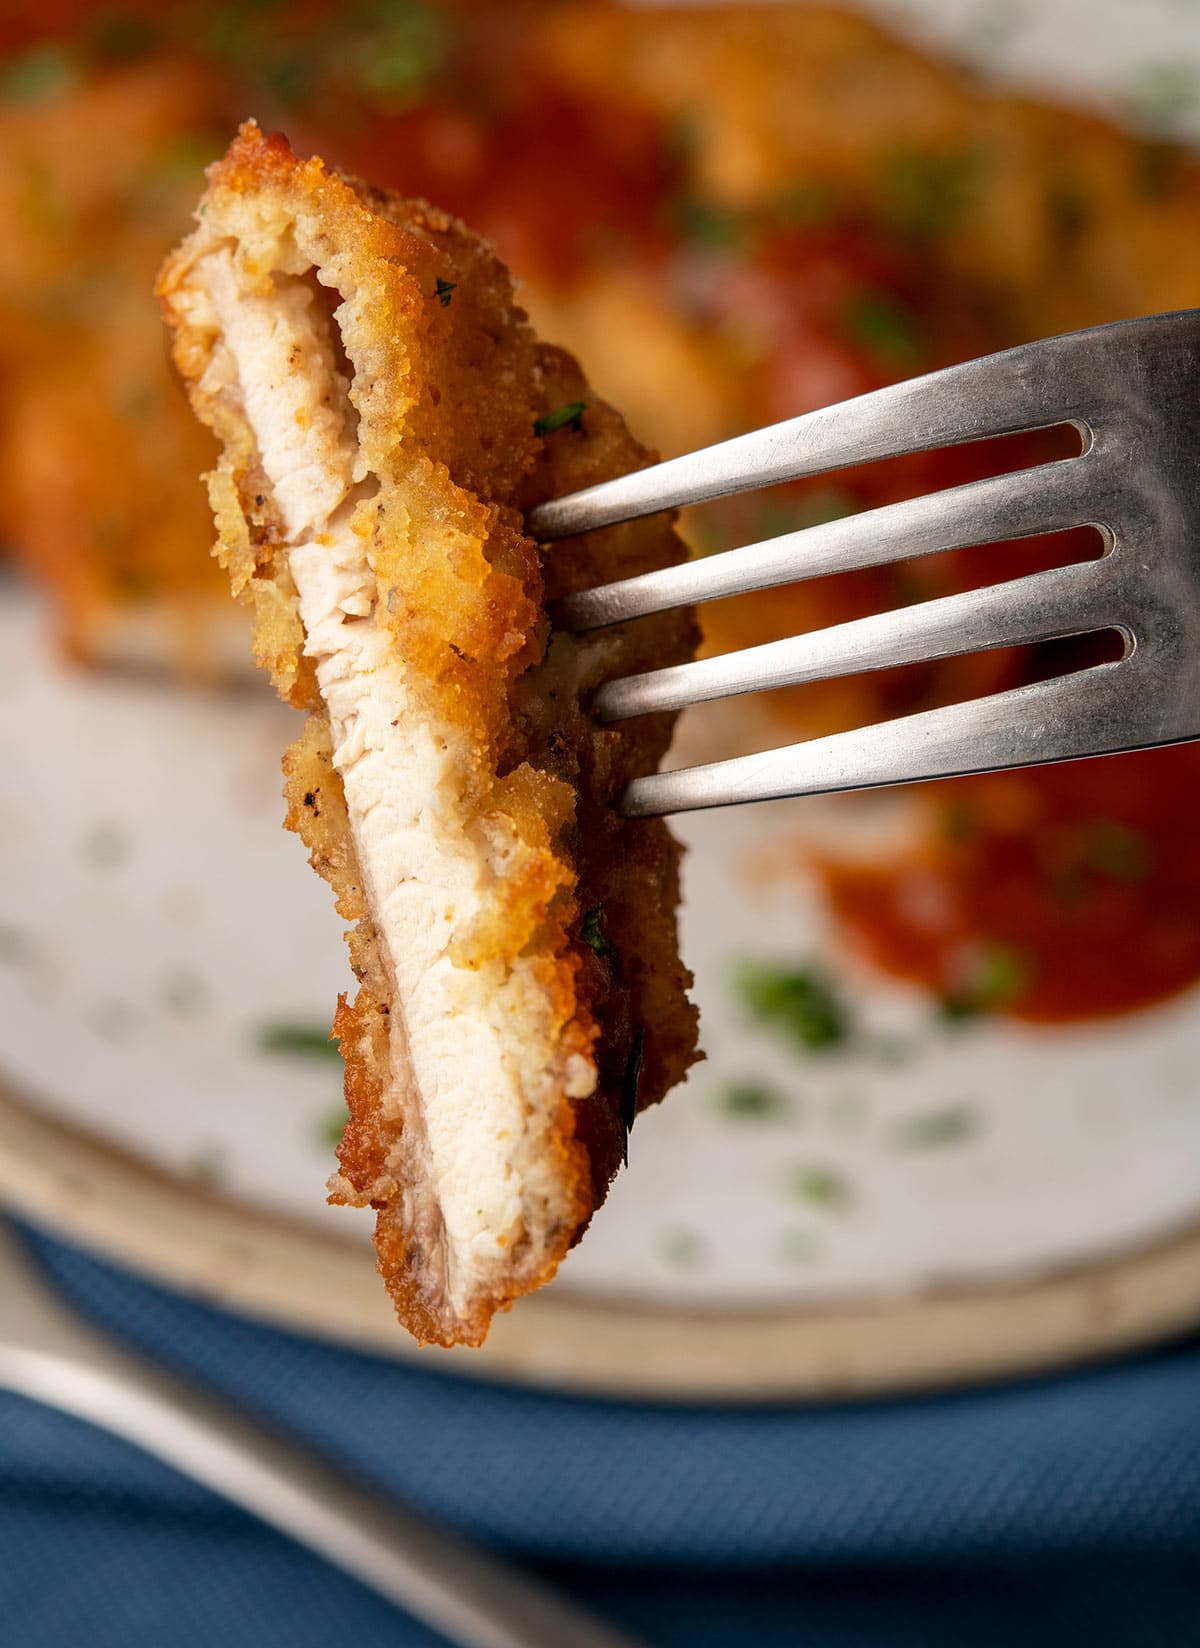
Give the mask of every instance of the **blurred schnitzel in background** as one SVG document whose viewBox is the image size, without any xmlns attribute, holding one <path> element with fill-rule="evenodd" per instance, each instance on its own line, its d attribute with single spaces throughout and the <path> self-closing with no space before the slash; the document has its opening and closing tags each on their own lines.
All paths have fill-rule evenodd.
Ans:
<svg viewBox="0 0 1200 1648">
<path fill-rule="evenodd" d="M 9 551 L 53 596 L 64 644 L 77 659 L 221 677 L 243 653 L 209 550 L 212 532 L 199 477 L 215 456 L 171 376 L 151 287 L 163 255 L 186 229 L 202 171 L 246 115 L 378 183 L 450 209 L 496 243 L 540 332 L 575 351 L 636 432 L 668 454 L 1026 338 L 1200 301 L 1200 165 L 1180 146 L 1090 115 L 992 89 L 838 8 L 750 6 L 632 10 L 599 2 L 447 3 L 92 5 L 9 5 L 0 26 L 0 202 L 10 231 L 0 247 L 1 486 Z M 1200 758 L 1185 748 L 1105 764 L 942 784 L 920 795 L 917 844 L 882 865 L 803 858 L 822 878 L 844 932 L 876 966 L 923 983 L 956 1012 L 993 1011 L 1058 1020 L 1126 1010 L 1177 993 L 1200 976 L 1200 870 L 1181 825 L 1200 796 Z M 710 646 L 746 644 L 1066 560 L 1082 547 L 1061 538 L 948 555 L 721 604 L 707 615 Z M 1063 643 L 792 690 L 742 713 L 741 742 L 776 742 L 1009 685 L 1098 655 Z M 704 553 L 1060 452 L 1048 437 L 879 465 L 710 509 L 684 525 Z"/>
</svg>

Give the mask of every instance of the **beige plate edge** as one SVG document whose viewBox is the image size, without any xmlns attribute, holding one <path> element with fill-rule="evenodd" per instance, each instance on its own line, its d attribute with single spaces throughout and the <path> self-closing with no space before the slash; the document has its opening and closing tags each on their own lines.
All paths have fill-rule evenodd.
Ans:
<svg viewBox="0 0 1200 1648">
<path fill-rule="evenodd" d="M 628 1399 L 750 1401 L 857 1397 L 937 1387 L 1051 1369 L 1164 1339 L 1200 1322 L 1200 1225 L 1165 1241 L 1087 1268 L 985 1291 L 934 1293 L 843 1308 L 733 1312 L 665 1311 L 583 1299 L 551 1291 L 529 1299 L 497 1321 L 485 1351 L 418 1350 L 399 1328 L 365 1250 L 186 1184 L 0 1091 L 0 1205 L 44 1228 L 195 1298 L 280 1327 L 440 1370 Z"/>
</svg>

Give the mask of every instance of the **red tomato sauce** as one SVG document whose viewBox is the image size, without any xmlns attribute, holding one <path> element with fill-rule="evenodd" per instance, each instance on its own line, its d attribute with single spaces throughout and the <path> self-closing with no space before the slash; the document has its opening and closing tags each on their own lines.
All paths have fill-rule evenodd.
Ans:
<svg viewBox="0 0 1200 1648">
<path fill-rule="evenodd" d="M 1178 994 L 1200 978 L 1200 856 L 1197 852 L 1193 802 L 1200 793 L 1200 747 L 1183 746 L 1029 771 L 954 780 L 931 786 L 921 799 L 929 810 L 929 826 L 919 847 L 898 860 L 873 866 L 817 865 L 833 911 L 858 952 L 889 974 L 929 987 L 950 1002 L 1045 1023 L 1100 1018 L 1147 1006 Z"/>
</svg>

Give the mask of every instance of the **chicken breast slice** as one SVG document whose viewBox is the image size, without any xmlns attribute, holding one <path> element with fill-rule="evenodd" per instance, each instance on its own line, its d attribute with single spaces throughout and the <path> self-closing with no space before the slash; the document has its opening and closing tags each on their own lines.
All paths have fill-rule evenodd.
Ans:
<svg viewBox="0 0 1200 1648">
<path fill-rule="evenodd" d="M 159 287 L 196 412 L 224 442 L 224 457 L 209 482 L 223 560 L 237 593 L 256 608 L 256 652 L 287 699 L 310 711 L 305 733 L 285 759 L 290 817 L 355 927 L 348 936 L 361 991 L 337 1012 L 350 1114 L 332 1198 L 376 1208 L 380 1266 L 405 1324 L 423 1341 L 481 1343 L 493 1312 L 549 1278 L 598 1205 L 625 1151 L 635 1110 L 659 1098 L 694 1059 L 696 1023 L 677 949 L 678 851 L 662 823 L 620 821 L 611 802 L 628 778 L 657 764 L 671 735 L 667 717 L 616 731 L 589 722 L 585 695 L 601 676 L 689 657 L 696 639 L 689 615 L 669 614 L 587 640 L 549 634 L 545 601 L 574 587 L 678 561 L 683 548 L 665 519 L 610 530 L 539 555 L 521 528 L 521 512 L 541 499 L 648 461 L 615 414 L 592 396 L 573 361 L 536 341 L 491 250 L 448 217 L 341 177 L 248 124 L 211 175 L 195 232 L 165 266 Z"/>
</svg>

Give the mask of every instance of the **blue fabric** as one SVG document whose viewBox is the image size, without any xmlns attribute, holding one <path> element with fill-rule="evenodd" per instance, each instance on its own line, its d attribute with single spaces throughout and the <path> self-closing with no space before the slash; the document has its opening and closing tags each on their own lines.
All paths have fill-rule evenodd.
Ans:
<svg viewBox="0 0 1200 1648">
<path fill-rule="evenodd" d="M 808 1648 L 1022 1648 L 1200 1643 L 1200 1344 L 1062 1378 L 935 1398 L 827 1408 L 708 1409 L 604 1403 L 500 1388 L 329 1347 L 249 1323 L 150 1286 L 63 1245 L 30 1235 L 31 1251 L 63 1295 L 106 1330 L 274 1421 L 435 1518 L 532 1566 L 662 1648 L 792 1643 Z M 0 1644 L 24 1648 L 297 1647 L 352 1640 L 356 1648 L 426 1648 L 438 1639 L 324 1564 L 121 1442 L 18 1398 L 0 1398 Z"/>
</svg>

